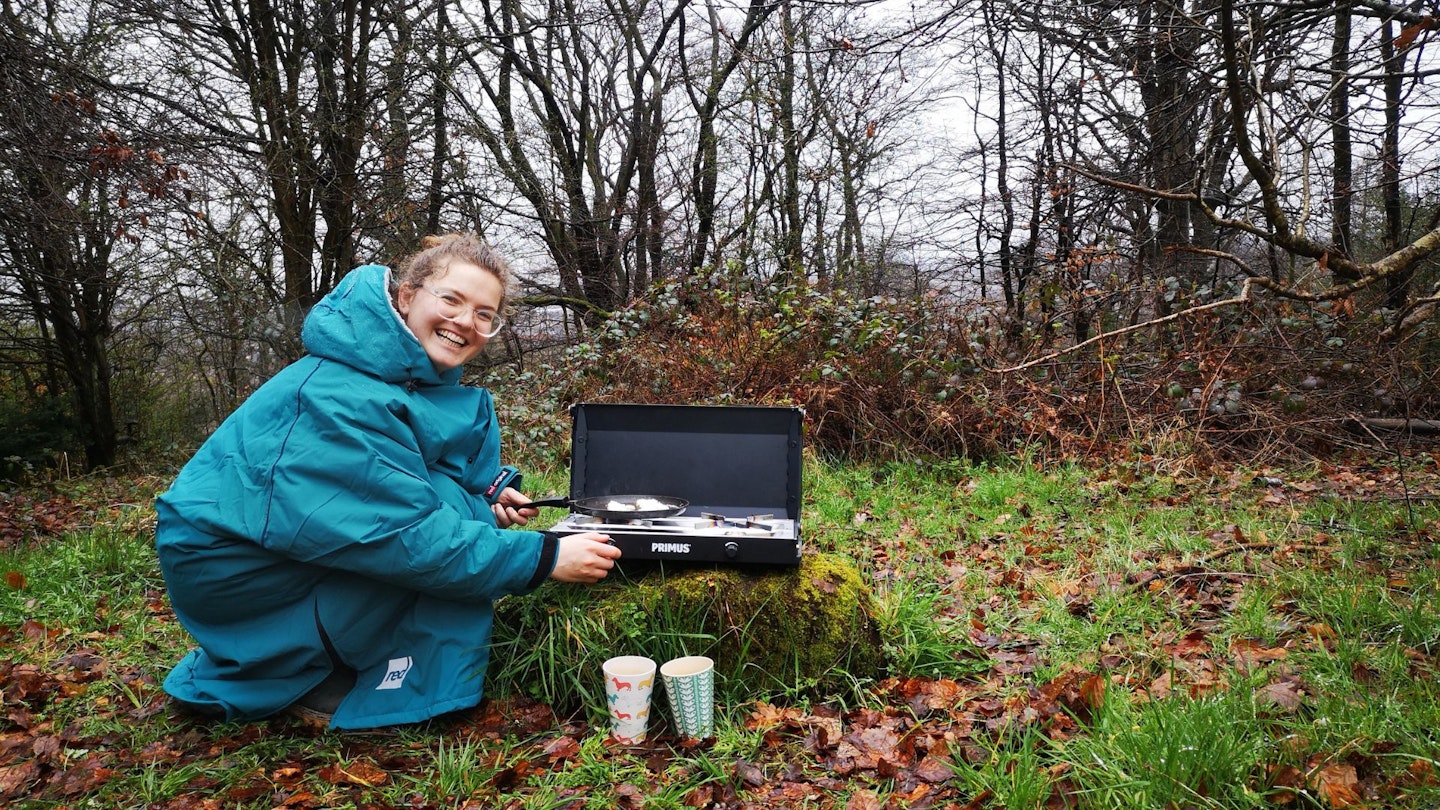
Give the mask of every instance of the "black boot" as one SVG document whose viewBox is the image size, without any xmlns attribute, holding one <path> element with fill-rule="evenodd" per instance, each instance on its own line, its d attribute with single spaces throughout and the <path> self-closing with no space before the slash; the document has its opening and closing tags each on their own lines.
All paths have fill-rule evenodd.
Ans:
<svg viewBox="0 0 1440 810">
<path fill-rule="evenodd" d="M 306 709 L 328 715 L 333 714 L 343 699 L 353 688 L 357 679 L 356 670 L 337 664 L 335 669 L 318 685 L 297 700 L 296 704 Z"/>
</svg>

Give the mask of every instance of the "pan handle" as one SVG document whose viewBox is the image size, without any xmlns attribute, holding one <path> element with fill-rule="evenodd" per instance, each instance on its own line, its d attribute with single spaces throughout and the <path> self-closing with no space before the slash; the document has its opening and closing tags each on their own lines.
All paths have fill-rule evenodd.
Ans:
<svg viewBox="0 0 1440 810">
<path fill-rule="evenodd" d="M 520 507 L 521 508 L 557 507 L 558 508 L 569 508 L 573 505 L 571 499 L 565 496 L 556 495 L 534 500 Z"/>
</svg>

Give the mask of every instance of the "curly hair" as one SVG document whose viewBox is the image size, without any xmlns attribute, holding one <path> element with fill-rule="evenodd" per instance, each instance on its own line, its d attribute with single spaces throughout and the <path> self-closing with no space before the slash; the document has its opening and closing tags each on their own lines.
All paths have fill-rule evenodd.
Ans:
<svg viewBox="0 0 1440 810">
<path fill-rule="evenodd" d="M 446 271 L 453 260 L 474 264 L 498 278 L 504 291 L 501 306 L 503 313 L 512 297 L 513 273 L 507 261 L 485 241 L 476 235 L 467 233 L 452 233 L 441 235 L 429 235 L 423 238 L 420 250 L 400 261 L 395 283 L 395 292 L 402 286 L 417 290 L 426 280 Z"/>
</svg>

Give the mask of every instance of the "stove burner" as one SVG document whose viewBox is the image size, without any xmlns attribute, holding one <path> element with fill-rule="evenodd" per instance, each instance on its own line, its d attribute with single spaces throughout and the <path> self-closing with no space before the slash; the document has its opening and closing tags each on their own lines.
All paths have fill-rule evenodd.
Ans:
<svg viewBox="0 0 1440 810">
<path fill-rule="evenodd" d="M 573 512 L 550 529 L 561 535 L 593 531 L 607 534 L 612 544 L 622 549 L 622 559 L 675 559 L 696 562 L 724 562 L 798 564 L 800 551 L 797 522 L 790 519 L 775 519 L 769 514 L 731 517 L 707 512 L 703 514 L 616 522 L 612 520 Z"/>
<path fill-rule="evenodd" d="M 770 537 L 794 532 L 785 526 L 791 521 L 773 521 L 773 515 L 757 515 L 744 518 L 731 518 L 711 513 L 703 513 L 699 516 L 682 516 L 648 519 L 618 520 L 573 513 L 552 528 L 557 531 L 613 531 L 684 535 Z"/>
</svg>

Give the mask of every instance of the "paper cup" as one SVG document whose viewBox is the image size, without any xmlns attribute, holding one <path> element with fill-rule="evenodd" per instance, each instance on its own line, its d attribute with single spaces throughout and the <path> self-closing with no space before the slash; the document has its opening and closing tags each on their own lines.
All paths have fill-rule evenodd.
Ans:
<svg viewBox="0 0 1440 810">
<path fill-rule="evenodd" d="M 624 743 L 637 743 L 645 740 L 656 664 L 652 659 L 641 656 L 619 656 L 608 659 L 603 665 L 608 712 L 611 722 L 611 734 L 618 741 Z"/>
<path fill-rule="evenodd" d="M 677 734 L 684 738 L 708 738 L 714 735 L 714 663 L 710 658 L 702 656 L 688 656 L 667 661 L 660 669 Z"/>
</svg>

